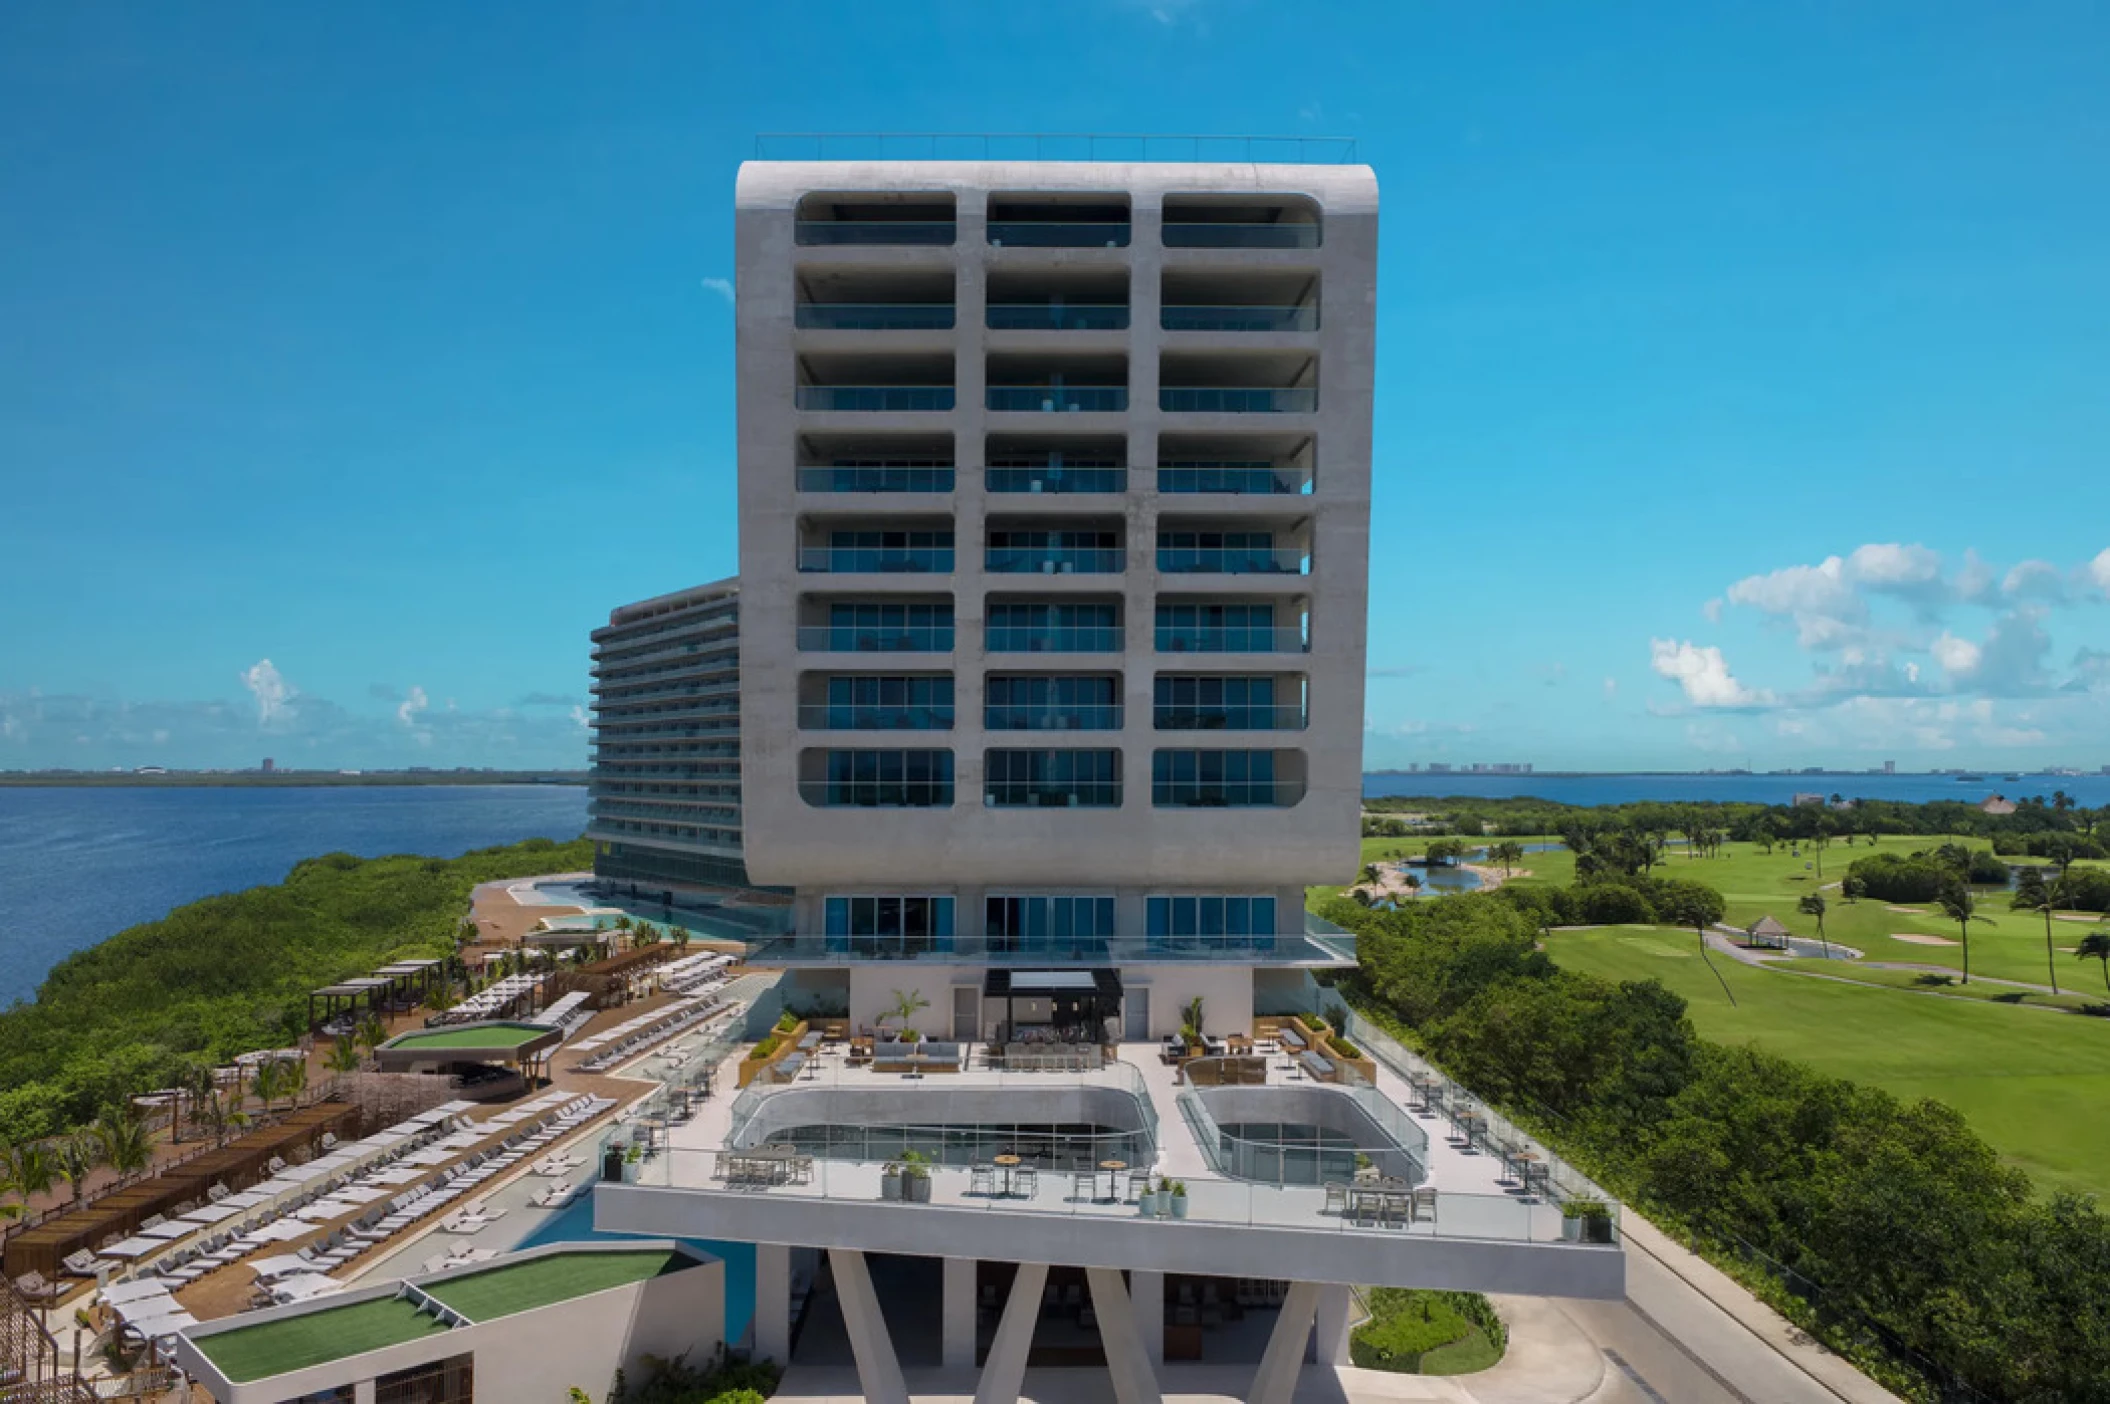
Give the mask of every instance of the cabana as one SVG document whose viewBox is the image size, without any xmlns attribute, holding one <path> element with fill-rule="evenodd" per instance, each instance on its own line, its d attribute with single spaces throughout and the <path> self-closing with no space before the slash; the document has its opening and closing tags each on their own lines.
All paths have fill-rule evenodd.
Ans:
<svg viewBox="0 0 2110 1404">
<path fill-rule="evenodd" d="M 548 1057 L 562 1042 L 563 1030 L 527 1022 L 495 1020 L 430 1028 L 398 1035 L 374 1051 L 380 1071 L 392 1073 L 445 1072 L 460 1064 L 492 1064 L 516 1068 L 525 1079 L 544 1074 Z"/>
<path fill-rule="evenodd" d="M 1788 950 L 1790 933 L 1784 925 L 1768 914 L 1761 917 L 1746 928 L 1747 944 L 1754 946 L 1761 945 Z"/>
</svg>

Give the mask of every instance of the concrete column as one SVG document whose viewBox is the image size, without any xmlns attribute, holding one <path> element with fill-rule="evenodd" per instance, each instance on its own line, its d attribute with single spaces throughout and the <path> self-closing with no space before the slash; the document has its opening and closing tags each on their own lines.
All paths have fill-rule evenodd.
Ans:
<svg viewBox="0 0 2110 1404">
<path fill-rule="evenodd" d="M 790 1248 L 786 1245 L 763 1243 L 756 1246 L 755 1275 L 755 1305 L 753 1321 L 753 1354 L 756 1359 L 774 1361 L 780 1366 L 788 1365 L 790 1349 Z"/>
<path fill-rule="evenodd" d="M 909 1404 L 909 1396 L 862 1251 L 830 1247 L 829 1256 L 837 1294 L 858 1371 L 862 1392 L 869 1404 Z"/>
<path fill-rule="evenodd" d="M 1247 1404 L 1290 1404 L 1296 1386 L 1315 1316 L 1320 1289 L 1315 1283 L 1297 1282 L 1291 1284 L 1262 1360 L 1246 1398 Z"/>
<path fill-rule="evenodd" d="M 354 1382 L 353 1404 L 375 1404 L 377 1392 L 376 1380 L 372 1378 Z"/>
<path fill-rule="evenodd" d="M 1091 1267 L 1085 1271 L 1113 1384 L 1116 1404 L 1160 1404 L 1161 1396 L 1156 1376 L 1144 1350 L 1134 1308 L 1118 1269 Z"/>
<path fill-rule="evenodd" d="M 1048 1264 L 1021 1262 L 1005 1305 L 972 1404 L 1018 1404 L 1024 1373 L 1045 1286 Z"/>
<path fill-rule="evenodd" d="M 1129 1287 L 1137 1329 L 1142 1341 L 1144 1353 L 1154 1367 L 1164 1363 L 1164 1274 L 1160 1272 L 1130 1271 Z"/>
<path fill-rule="evenodd" d="M 1350 1324 L 1353 1303 L 1351 1290 L 1346 1284 L 1324 1284 L 1319 1291 L 1314 1338 L 1316 1364 L 1343 1366 L 1350 1364 Z"/>
<path fill-rule="evenodd" d="M 942 1326 L 941 1363 L 947 1367 L 972 1367 L 975 1362 L 977 1312 L 975 1298 L 977 1271 L 977 1259 L 948 1257 L 943 1260 Z"/>
</svg>

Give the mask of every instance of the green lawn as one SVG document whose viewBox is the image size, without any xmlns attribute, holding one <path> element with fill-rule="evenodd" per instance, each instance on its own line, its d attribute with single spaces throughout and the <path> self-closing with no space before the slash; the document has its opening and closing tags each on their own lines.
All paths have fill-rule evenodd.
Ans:
<svg viewBox="0 0 2110 1404">
<path fill-rule="evenodd" d="M 1699 1033 L 1718 1042 L 1758 1046 L 1906 1098 L 1931 1097 L 1952 1105 L 2012 1163 L 2031 1172 L 2041 1188 L 2110 1193 L 2110 1073 L 2110 1020 L 1934 997 L 1873 985 L 1849 984 L 1751 968 L 1717 953 L 1711 963 L 1739 1000 L 1733 1009 L 1699 954 L 1693 933 L 1642 927 L 1612 927 L 1553 934 L 1547 948 L 1561 965 L 1616 980 L 1656 978 L 1685 998 Z M 1710 863 L 1678 861 L 1674 868 L 1706 869 Z"/>
<path fill-rule="evenodd" d="M 450 1329 L 403 1298 L 387 1298 L 319 1311 L 197 1339 L 197 1343 L 206 1356 L 236 1384 L 268 1378 L 381 1348 L 404 1343 Z"/>
<path fill-rule="evenodd" d="M 1919 992 L 1937 992 L 1947 996 L 2015 1006 L 2046 1007 L 2070 1011 L 2084 1010 L 2094 1005 L 2107 1003 L 2100 990 L 2094 995 L 2062 993 L 2057 996 L 1978 978 L 1966 986 L 1956 974 L 1868 968 L 1857 962 L 1816 959 L 1795 959 L 1774 961 L 1777 967 L 1866 984 Z"/>
<path fill-rule="evenodd" d="M 491 1320 L 649 1279 L 691 1265 L 687 1257 L 664 1250 L 566 1253 L 492 1269 L 424 1288 L 428 1295 L 474 1321 Z"/>
<path fill-rule="evenodd" d="M 1849 847 L 1837 840 L 1819 857 L 1806 848 L 1798 855 L 1784 844 L 1769 855 L 1750 844 L 1726 844 L 1721 857 L 1691 859 L 1676 851 L 1653 869 L 1654 876 L 1693 879 L 1724 893 L 1728 921 L 1741 927 L 1770 914 L 1799 936 L 1818 937 L 1817 921 L 1796 910 L 1800 897 L 1821 890 L 1828 903 L 1824 935 L 1863 952 L 1866 959 L 1932 965 L 1962 971 L 1962 945 L 1929 945 L 1896 940 L 1898 932 L 1958 939 L 1957 925 L 1925 909 L 1893 910 L 1878 900 L 1845 903 L 1837 887 L 1851 861 L 1875 851 L 1906 853 L 1936 846 L 1944 840 L 1925 836 L 1889 836 L 1876 843 L 1864 839 Z M 1970 923 L 1970 950 L 1973 973 L 2036 983 L 2049 982 L 2042 914 L 2010 911 L 2006 892 L 1981 891 L 1980 912 L 1987 920 Z M 2086 994 L 2104 991 L 2104 972 L 2096 962 L 2079 962 L 2066 950 L 2055 951 L 2059 987 Z M 1526 865 L 1534 879 L 1568 884 L 1574 877 L 1574 856 L 1565 849 L 1527 855 Z M 2110 916 L 2097 922 L 2060 920 L 2053 923 L 2053 946 L 2071 948 L 2089 930 L 2110 929 Z M 1984 840 L 1957 840 L 1975 847 L 1988 847 Z"/>
<path fill-rule="evenodd" d="M 408 1050 L 442 1050 L 466 1048 L 516 1048 L 551 1032 L 548 1028 L 526 1024 L 507 1024 L 502 1026 L 469 1026 L 409 1033 L 399 1036 L 388 1044 L 390 1048 Z"/>
</svg>

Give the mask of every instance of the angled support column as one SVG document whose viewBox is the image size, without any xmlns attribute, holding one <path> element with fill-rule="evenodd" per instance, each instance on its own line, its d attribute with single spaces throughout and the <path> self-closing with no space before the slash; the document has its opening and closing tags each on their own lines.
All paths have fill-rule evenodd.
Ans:
<svg viewBox="0 0 2110 1404">
<path fill-rule="evenodd" d="M 1144 1349 L 1133 1305 L 1118 1269 L 1090 1267 L 1085 1270 L 1117 1404 L 1161 1404 L 1161 1395 L 1155 1374 Z"/>
<path fill-rule="evenodd" d="M 1320 1292 L 1318 1283 L 1296 1282 L 1291 1284 L 1262 1360 L 1246 1398 L 1246 1404 L 1290 1404 L 1313 1326 Z"/>
<path fill-rule="evenodd" d="M 753 1353 L 756 1360 L 772 1360 L 781 1367 L 788 1366 L 790 1346 L 790 1247 L 779 1244 L 758 1244 L 756 1248 L 754 1334 Z"/>
<path fill-rule="evenodd" d="M 1146 1356 L 1154 1367 L 1164 1364 L 1164 1273 L 1132 1270 L 1129 1277 L 1129 1287 L 1136 1323 Z"/>
<path fill-rule="evenodd" d="M 1041 1263 L 1020 1263 L 981 1375 L 973 1404 L 1018 1404 L 1022 1383 L 1049 1266 Z"/>
<path fill-rule="evenodd" d="M 978 1262 L 974 1258 L 949 1258 L 942 1259 L 941 1362 L 945 1367 L 973 1367 L 975 1358 L 977 1316 L 975 1294 Z"/>
<path fill-rule="evenodd" d="M 1317 1303 L 1314 1362 L 1322 1365 L 1343 1366 L 1351 1364 L 1350 1349 L 1350 1321 L 1352 1314 L 1352 1291 L 1346 1284 L 1326 1284 L 1321 1287 Z"/>
<path fill-rule="evenodd" d="M 871 1404 L 909 1404 L 909 1396 L 862 1251 L 830 1247 L 829 1256 L 836 1289 L 865 1399 Z"/>
</svg>

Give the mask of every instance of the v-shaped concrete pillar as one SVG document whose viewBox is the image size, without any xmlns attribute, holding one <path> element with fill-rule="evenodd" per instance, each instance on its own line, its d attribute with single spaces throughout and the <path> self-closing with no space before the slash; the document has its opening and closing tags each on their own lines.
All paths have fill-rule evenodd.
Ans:
<svg viewBox="0 0 2110 1404">
<path fill-rule="evenodd" d="M 1289 1288 L 1262 1360 L 1246 1398 L 1247 1404 L 1290 1404 L 1311 1334 L 1321 1289 L 1316 1283 L 1294 1282 Z"/>
<path fill-rule="evenodd" d="M 863 1253 L 856 1249 L 829 1248 L 829 1256 L 835 1287 L 867 1404 L 909 1404 L 909 1396 Z"/>
<path fill-rule="evenodd" d="M 980 1377 L 973 1404 L 1018 1404 L 1027 1362 L 1048 1271 L 1048 1264 L 1020 1263 Z"/>
<path fill-rule="evenodd" d="M 1161 1394 L 1157 1380 L 1146 1353 L 1133 1306 L 1118 1269 L 1091 1267 L 1085 1272 L 1112 1381 L 1117 1404 L 1160 1404 Z"/>
</svg>

